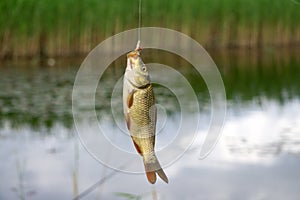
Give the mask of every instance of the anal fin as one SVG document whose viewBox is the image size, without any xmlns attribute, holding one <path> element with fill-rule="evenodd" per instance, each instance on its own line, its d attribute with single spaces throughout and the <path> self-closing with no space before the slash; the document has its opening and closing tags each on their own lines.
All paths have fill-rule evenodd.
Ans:
<svg viewBox="0 0 300 200">
<path fill-rule="evenodd" d="M 142 153 L 140 148 L 136 142 L 134 141 L 134 137 L 131 137 L 135 147 L 138 153 L 142 156 Z"/>
</svg>

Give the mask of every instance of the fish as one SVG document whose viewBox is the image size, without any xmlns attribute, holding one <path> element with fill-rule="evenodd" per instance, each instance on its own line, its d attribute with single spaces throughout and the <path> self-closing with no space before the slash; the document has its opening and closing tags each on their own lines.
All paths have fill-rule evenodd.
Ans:
<svg viewBox="0 0 300 200">
<path fill-rule="evenodd" d="M 147 67 L 142 60 L 140 54 L 141 50 L 140 41 L 138 41 L 136 48 L 127 54 L 127 64 L 124 76 L 123 85 L 123 110 L 127 127 L 136 150 L 143 160 L 146 176 L 151 185 L 155 183 L 158 175 L 164 182 L 169 183 L 168 178 L 162 168 L 155 154 L 155 138 L 157 115 L 157 110 L 155 104 L 155 98 L 152 84 L 151 83 L 149 73 Z"/>
</svg>

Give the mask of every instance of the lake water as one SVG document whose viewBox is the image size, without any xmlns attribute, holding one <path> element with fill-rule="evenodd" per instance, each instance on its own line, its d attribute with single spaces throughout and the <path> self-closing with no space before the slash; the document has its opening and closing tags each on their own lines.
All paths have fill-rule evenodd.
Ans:
<svg viewBox="0 0 300 200">
<path fill-rule="evenodd" d="M 290 51 L 266 49 L 262 52 L 229 52 L 225 54 L 216 52 L 211 54 L 219 69 L 225 85 L 227 98 L 227 114 L 221 137 L 211 154 L 204 159 L 199 159 L 200 151 L 210 123 L 211 111 L 209 94 L 202 78 L 187 62 L 173 55 L 161 52 L 144 51 L 144 62 L 152 61 L 155 56 L 155 61 L 168 65 L 184 75 L 193 88 L 198 99 L 200 111 L 200 123 L 195 135 L 192 129 L 194 119 L 199 117 L 199 113 L 193 111 L 193 104 L 186 118 L 181 119 L 180 105 L 171 90 L 158 84 L 154 85 L 158 107 L 158 117 L 156 147 L 158 157 L 169 179 L 169 185 L 159 180 L 154 186 L 148 183 L 144 174 L 142 160 L 136 153 L 126 129 L 122 114 L 121 95 L 120 87 L 114 87 L 122 77 L 125 67 L 125 56 L 121 57 L 106 70 L 98 85 L 95 108 L 86 105 L 84 96 L 80 102 L 81 107 L 75 110 L 80 119 L 76 125 L 80 130 L 85 130 L 79 134 L 85 146 L 79 141 L 73 119 L 72 108 L 72 90 L 76 74 L 82 60 L 74 61 L 57 61 L 55 66 L 49 66 L 45 63 L 24 61 L 15 63 L 5 62 L 1 64 L 0 73 L 0 199 L 166 199 L 217 199 L 224 200 L 299 199 L 300 193 L 300 82 L 300 58 L 296 51 Z M 91 123 L 89 112 L 95 109 L 103 133 L 98 132 L 99 127 Z M 185 133 L 177 132 L 180 120 L 186 123 Z M 166 80 L 180 89 L 176 81 L 166 76 Z M 121 97 L 110 100 L 114 90 L 114 97 Z M 157 69 L 149 68 L 150 74 Z M 111 104 L 116 115 L 112 115 Z M 102 142 L 105 137 L 110 142 Z M 186 97 L 188 105 L 190 97 Z"/>
</svg>

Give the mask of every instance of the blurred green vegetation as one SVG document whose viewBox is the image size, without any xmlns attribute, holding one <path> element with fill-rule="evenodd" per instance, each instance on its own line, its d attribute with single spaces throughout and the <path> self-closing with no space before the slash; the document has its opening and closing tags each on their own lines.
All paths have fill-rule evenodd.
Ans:
<svg viewBox="0 0 300 200">
<path fill-rule="evenodd" d="M 118 32 L 137 27 L 138 21 L 138 0 L 115 0 L 109 1 L 103 0 L 3 0 L 0 3 L 0 57 L 4 58 L 24 56 L 59 56 L 83 54 L 87 52 L 104 39 Z M 170 28 L 184 32 L 208 47 L 224 47 L 274 45 L 288 45 L 300 43 L 300 6 L 289 0 L 184 0 L 144 0 L 142 8 L 142 26 L 157 26 Z"/>
<path fill-rule="evenodd" d="M 227 99 L 234 103 L 241 102 L 249 102 L 254 101 L 255 103 L 259 103 L 267 99 L 275 101 L 281 104 L 296 98 L 300 98 L 300 89 L 297 77 L 300 77 L 300 67 L 299 69 L 300 60 L 296 56 L 288 59 L 277 59 L 274 57 L 269 60 L 265 60 L 262 58 L 257 58 L 252 61 L 242 63 L 238 60 L 232 59 L 226 64 L 222 64 L 226 66 L 222 71 L 224 84 L 225 84 Z"/>
<path fill-rule="evenodd" d="M 0 129 L 8 124 L 15 129 L 27 126 L 35 130 L 44 128 L 51 129 L 57 125 L 61 125 L 68 128 L 73 128 L 72 101 L 72 90 L 74 81 L 78 67 L 73 67 L 67 64 L 60 66 L 47 67 L 31 66 L 26 67 L 8 64 L 0 67 L 0 83 L 1 87 L 0 94 Z M 300 89 L 299 85 L 300 69 L 300 60 L 298 52 L 282 51 L 279 53 L 264 53 L 247 51 L 246 53 L 234 53 L 214 54 L 212 55 L 221 73 L 225 86 L 229 109 L 236 109 L 236 107 L 230 107 L 230 105 L 241 105 L 241 107 L 251 105 L 260 106 L 260 104 L 272 101 L 282 105 L 300 98 Z M 98 88 L 95 95 L 96 101 L 95 108 L 99 120 L 107 120 L 111 122 L 117 117 L 123 118 L 123 115 L 115 116 L 112 115 L 111 106 L 115 106 L 115 109 L 122 113 L 122 87 L 115 91 L 115 83 L 121 78 L 124 73 L 124 67 L 119 67 L 125 64 L 125 57 L 121 57 L 106 70 L 99 83 L 102 89 Z M 188 62 L 177 56 L 166 52 L 158 51 L 153 53 L 149 50 L 145 50 L 143 54 L 146 63 L 154 59 L 159 62 L 173 67 L 186 77 L 197 95 L 200 107 L 202 113 L 210 112 L 210 97 L 206 86 L 201 76 Z M 154 83 L 154 89 L 157 103 L 164 106 L 168 117 L 172 117 L 180 112 L 180 106 L 177 99 L 169 89 Z M 86 105 L 83 98 L 79 108 L 74 110 L 79 115 L 82 120 L 89 120 L 90 112 L 94 110 L 90 105 Z M 118 98 L 111 100 L 112 92 L 117 92 Z M 169 83 L 177 82 L 171 76 Z M 178 89 L 185 88 L 178 85 Z M 189 104 L 189 98 L 187 98 L 187 104 Z"/>
</svg>

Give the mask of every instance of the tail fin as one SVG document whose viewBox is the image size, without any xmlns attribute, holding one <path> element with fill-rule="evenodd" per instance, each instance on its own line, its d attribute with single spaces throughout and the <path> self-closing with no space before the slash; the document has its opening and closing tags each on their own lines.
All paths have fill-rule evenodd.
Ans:
<svg viewBox="0 0 300 200">
<path fill-rule="evenodd" d="M 161 168 L 157 170 L 156 171 L 156 172 L 161 179 L 165 182 L 168 183 L 168 179 L 162 168 Z"/>
<path fill-rule="evenodd" d="M 146 174 L 148 181 L 152 184 L 154 184 L 156 181 L 156 175 L 155 171 L 151 171 L 147 172 L 146 170 Z"/>
<path fill-rule="evenodd" d="M 142 159 L 144 160 L 144 164 L 147 178 L 150 183 L 153 184 L 156 182 L 156 173 L 164 182 L 168 183 L 168 179 L 166 175 L 160 165 L 158 161 L 158 160 L 155 155 L 149 159 Z"/>
</svg>

